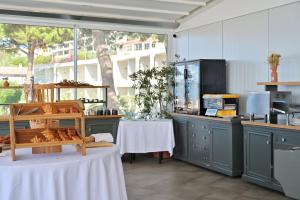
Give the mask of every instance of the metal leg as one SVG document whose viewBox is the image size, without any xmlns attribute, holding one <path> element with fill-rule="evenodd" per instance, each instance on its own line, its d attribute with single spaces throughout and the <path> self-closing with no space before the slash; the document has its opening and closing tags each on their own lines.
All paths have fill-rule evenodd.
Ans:
<svg viewBox="0 0 300 200">
<path fill-rule="evenodd" d="M 163 152 L 159 152 L 159 164 L 161 164 L 163 159 Z"/>
<path fill-rule="evenodd" d="M 133 153 L 133 158 L 134 162 L 136 159 L 136 155 L 137 154 Z"/>
</svg>

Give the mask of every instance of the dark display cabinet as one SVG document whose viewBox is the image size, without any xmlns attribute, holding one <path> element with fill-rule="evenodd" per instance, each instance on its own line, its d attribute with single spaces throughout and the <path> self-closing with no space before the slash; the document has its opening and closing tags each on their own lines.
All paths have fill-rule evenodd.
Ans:
<svg viewBox="0 0 300 200">
<path fill-rule="evenodd" d="M 203 94 L 222 94 L 226 93 L 226 64 L 225 60 L 218 60 L 200 59 L 202 60 L 197 60 L 181 62 L 175 63 L 175 72 L 174 101 L 174 111 L 177 113 L 192 114 L 197 115 L 204 114 L 203 102 L 202 97 Z"/>
</svg>

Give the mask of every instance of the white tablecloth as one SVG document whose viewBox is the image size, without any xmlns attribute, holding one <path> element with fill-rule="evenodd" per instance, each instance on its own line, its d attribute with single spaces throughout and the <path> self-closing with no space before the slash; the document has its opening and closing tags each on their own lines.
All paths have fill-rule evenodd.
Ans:
<svg viewBox="0 0 300 200">
<path fill-rule="evenodd" d="M 126 191 L 122 164 L 117 146 L 102 148 L 87 149 L 87 156 L 82 156 L 77 152 L 73 146 L 63 146 L 63 153 L 57 154 L 31 155 L 31 149 L 18 149 L 16 154 L 17 156 L 17 161 L 11 161 L 11 156 L 0 157 L 0 199 L 3 200 L 127 200 Z"/>
<path fill-rule="evenodd" d="M 155 152 L 168 151 L 172 157 L 173 154 L 173 149 L 175 145 L 173 126 L 173 120 L 155 120 L 151 121 L 151 120 L 147 121 L 143 120 L 124 120 L 119 123 L 117 138 L 117 145 L 120 149 L 120 154 L 129 153 L 140 153 Z"/>
</svg>

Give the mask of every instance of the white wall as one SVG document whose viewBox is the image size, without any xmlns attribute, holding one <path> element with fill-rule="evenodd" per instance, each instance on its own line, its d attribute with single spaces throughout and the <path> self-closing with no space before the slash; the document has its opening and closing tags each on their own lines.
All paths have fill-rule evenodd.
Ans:
<svg viewBox="0 0 300 200">
<path fill-rule="evenodd" d="M 267 60 L 269 53 L 274 52 L 282 54 L 282 61 L 279 70 L 279 81 L 300 81 L 300 27 L 299 23 L 300 15 L 300 1 L 270 9 L 225 20 L 183 31 L 177 32 L 177 38 L 173 40 L 173 46 L 177 48 L 172 51 L 180 55 L 181 59 L 186 58 L 187 60 L 201 58 L 223 58 L 227 60 L 227 87 L 229 93 L 237 93 L 242 95 L 240 107 L 241 113 L 245 112 L 246 97 L 247 91 L 260 91 L 264 90 L 264 86 L 257 86 L 256 83 L 260 81 L 269 81 L 269 70 Z M 294 103 L 300 104 L 300 87 L 282 87 L 281 90 L 291 90 L 294 95 Z M 171 56 L 172 61 L 176 58 Z M 234 8 L 231 9 L 234 14 Z"/>
<path fill-rule="evenodd" d="M 214 2 L 204 8 L 197 11 L 190 16 L 184 19 L 180 22 L 180 26 L 177 31 L 182 31 L 188 29 L 194 28 L 199 26 L 213 23 L 233 18 L 252 13 L 261 11 L 272 8 L 291 3 L 299 1 L 300 0 L 214 0 Z"/>
</svg>

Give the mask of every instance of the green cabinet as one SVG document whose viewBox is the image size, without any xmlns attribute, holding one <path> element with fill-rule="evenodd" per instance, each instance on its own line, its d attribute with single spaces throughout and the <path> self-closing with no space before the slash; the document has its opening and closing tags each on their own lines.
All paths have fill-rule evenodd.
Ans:
<svg viewBox="0 0 300 200">
<path fill-rule="evenodd" d="M 230 130 L 230 126 L 223 124 L 218 123 L 214 123 L 211 127 L 211 148 L 212 146 L 211 155 L 211 161 L 214 165 L 216 167 L 223 169 L 230 169 L 232 164 L 232 149 L 227 147 L 232 147 L 232 139 Z"/>
<path fill-rule="evenodd" d="M 279 137 L 281 139 L 280 135 L 277 134 L 279 129 L 275 129 L 268 127 L 264 127 L 244 125 L 244 172 L 242 176 L 243 179 L 250 182 L 272 189 L 279 191 L 283 191 L 280 185 L 275 179 L 274 176 L 274 163 L 273 159 L 274 154 L 274 150 L 276 146 L 282 150 L 282 144 L 279 144 Z M 283 131 L 284 135 L 286 136 L 287 131 Z M 285 141 L 284 139 L 281 141 Z"/>
<path fill-rule="evenodd" d="M 262 129 L 249 129 L 251 130 L 246 130 L 246 134 L 245 135 L 246 139 L 245 150 L 246 154 L 245 155 L 246 160 L 245 173 L 250 176 L 254 177 L 263 181 L 267 181 L 267 182 L 271 181 L 272 175 L 272 132 Z"/>
<path fill-rule="evenodd" d="M 189 159 L 192 163 L 200 165 L 208 165 L 210 159 L 209 158 L 210 154 L 209 153 L 210 146 L 209 143 L 208 122 L 204 120 L 201 121 L 196 119 L 189 119 L 188 122 L 189 148 Z"/>
<path fill-rule="evenodd" d="M 9 129 L 9 121 L 3 121 L 1 122 L 0 123 L 0 135 L 8 135 L 10 130 Z M 22 129 L 29 128 L 29 123 L 24 121 L 25 122 L 21 121 L 17 121 L 16 123 L 15 121 L 15 128 L 18 129 Z"/>
<path fill-rule="evenodd" d="M 192 163 L 193 164 L 226 174 L 230 176 L 241 176 L 243 169 L 243 145 L 242 128 L 239 120 L 228 121 L 213 119 L 208 118 L 210 117 L 202 117 L 183 115 L 175 114 L 177 115 L 173 115 L 174 123 L 175 145 L 174 154 L 174 158 Z"/>
<path fill-rule="evenodd" d="M 101 133 L 111 133 L 114 139 L 114 143 L 116 143 L 118 126 L 119 122 L 119 118 L 111 119 L 105 119 L 89 118 L 91 119 L 86 119 L 86 135 L 88 136 L 92 134 Z"/>
<path fill-rule="evenodd" d="M 183 117 L 184 118 L 178 117 L 174 117 L 173 121 L 174 127 L 175 146 L 173 153 L 173 157 L 180 160 L 187 161 L 188 159 L 188 143 L 187 124 L 187 119 Z"/>
<path fill-rule="evenodd" d="M 117 133 L 119 121 L 119 118 L 96 118 L 98 117 L 92 118 L 86 118 L 85 120 L 86 132 L 86 136 L 88 136 L 92 134 L 101 133 L 111 133 L 114 139 L 114 143 L 116 143 Z M 60 126 L 63 127 L 68 127 L 76 125 L 74 120 L 60 120 Z"/>
</svg>

